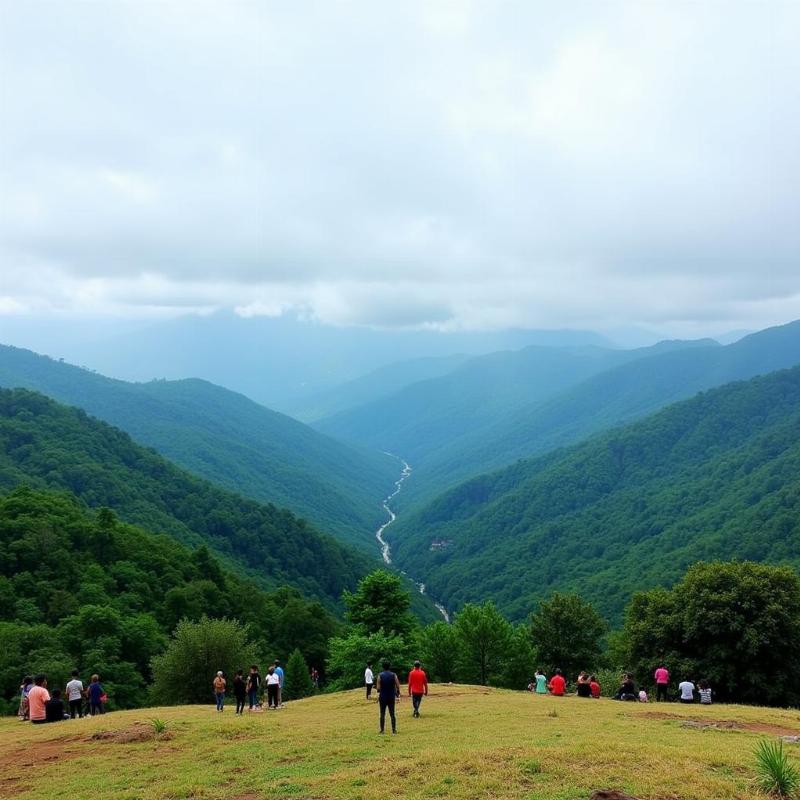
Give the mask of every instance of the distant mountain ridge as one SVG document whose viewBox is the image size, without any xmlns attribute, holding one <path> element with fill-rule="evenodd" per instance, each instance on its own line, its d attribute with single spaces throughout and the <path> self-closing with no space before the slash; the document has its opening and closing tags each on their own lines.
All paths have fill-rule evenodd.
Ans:
<svg viewBox="0 0 800 800">
<path fill-rule="evenodd" d="M 504 612 L 522 620 L 537 600 L 553 590 L 575 590 L 594 602 L 613 622 L 619 622 L 622 609 L 633 591 L 674 582 L 692 561 L 737 558 L 800 566 L 800 366 L 722 386 L 669 406 L 644 419 L 597 435 L 582 443 L 476 477 L 439 496 L 416 513 L 401 518 L 387 533 L 398 565 L 413 564 L 417 574 L 451 610 L 468 601 L 493 599 Z"/>
<path fill-rule="evenodd" d="M 130 433 L 138 442 L 151 446 L 181 466 L 232 491 L 287 508 L 340 539 L 373 550 L 372 532 L 385 518 L 380 505 L 400 471 L 398 462 L 384 454 L 337 442 L 287 416 L 265 408 L 239 394 L 199 379 L 134 384 L 109 378 L 17 348 L 0 345 L 0 386 L 34 389 L 66 404 L 74 405 Z"/>
</svg>

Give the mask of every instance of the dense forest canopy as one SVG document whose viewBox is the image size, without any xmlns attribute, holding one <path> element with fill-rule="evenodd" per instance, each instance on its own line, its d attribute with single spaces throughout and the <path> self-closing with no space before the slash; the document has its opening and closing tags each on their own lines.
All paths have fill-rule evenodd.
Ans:
<svg viewBox="0 0 800 800">
<path fill-rule="evenodd" d="M 343 589 L 352 588 L 374 562 L 367 555 L 350 549 L 291 514 L 270 504 L 263 505 L 216 487 L 176 467 L 156 453 L 135 443 L 127 434 L 90 417 L 81 410 L 62 406 L 44 396 L 25 390 L 0 390 L 0 488 L 10 489 L 24 483 L 40 489 L 60 489 L 72 492 L 90 507 L 108 506 L 122 519 L 195 546 L 205 543 L 228 563 L 244 570 L 266 589 L 289 584 L 333 607 L 339 603 Z"/>
</svg>

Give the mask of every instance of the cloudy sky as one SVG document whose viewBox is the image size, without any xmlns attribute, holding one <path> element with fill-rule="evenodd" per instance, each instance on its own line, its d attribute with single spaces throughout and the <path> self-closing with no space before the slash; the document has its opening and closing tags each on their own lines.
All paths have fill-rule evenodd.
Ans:
<svg viewBox="0 0 800 800">
<path fill-rule="evenodd" d="M 757 327 L 800 317 L 800 91 L 800 3 L 774 0 L 584 2 L 269 2 L 0 0 L 0 315 L 100 314 L 132 318 L 234 308 L 241 316 L 295 312 L 329 323 L 456 328 L 645 326 L 681 333 Z"/>
</svg>

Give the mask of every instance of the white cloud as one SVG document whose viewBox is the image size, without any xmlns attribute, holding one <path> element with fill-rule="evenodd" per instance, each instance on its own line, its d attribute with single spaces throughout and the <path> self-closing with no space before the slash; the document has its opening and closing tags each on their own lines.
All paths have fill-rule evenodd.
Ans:
<svg viewBox="0 0 800 800">
<path fill-rule="evenodd" d="M 67 311 L 138 316 L 231 308 L 244 315 L 296 312 L 327 322 L 452 327 L 657 325 L 670 329 L 760 325 L 800 316 L 798 208 L 800 115 L 800 55 L 789 34 L 800 21 L 800 5 L 733 1 L 721 17 L 718 5 L 685 2 L 613 3 L 536 3 L 282 4 L 269 2 L 61 4 L 0 2 L 0 314 Z"/>
</svg>

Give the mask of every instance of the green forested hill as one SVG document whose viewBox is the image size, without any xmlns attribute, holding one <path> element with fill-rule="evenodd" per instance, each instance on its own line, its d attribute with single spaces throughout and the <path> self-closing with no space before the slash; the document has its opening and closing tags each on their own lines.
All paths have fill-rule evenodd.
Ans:
<svg viewBox="0 0 800 800">
<path fill-rule="evenodd" d="M 491 598 L 512 617 L 523 618 L 535 601 L 555 589 L 573 589 L 593 601 L 610 618 L 618 622 L 624 604 L 634 590 L 673 582 L 696 560 L 739 558 L 800 565 L 800 367 L 724 386 L 673 405 L 639 422 L 602 434 L 579 445 L 472 479 L 442 496 L 387 531 L 397 563 L 412 565 L 434 595 L 454 609 L 464 602 Z"/>
<path fill-rule="evenodd" d="M 529 403 L 512 413 L 498 418 L 489 426 L 474 428 L 448 445 L 440 447 L 413 464 L 416 471 L 398 501 L 401 508 L 417 507 L 447 489 L 473 476 L 508 465 L 521 458 L 533 457 L 558 447 L 572 444 L 598 432 L 647 415 L 673 402 L 687 398 L 702 390 L 800 364 L 800 321 L 758 332 L 728 346 L 658 347 L 639 352 L 648 355 L 605 370 L 543 400 Z"/>
<path fill-rule="evenodd" d="M 0 390 L 0 489 L 26 484 L 36 488 L 69 490 L 91 507 L 109 506 L 125 520 L 158 533 L 168 533 L 180 541 L 193 545 L 205 544 L 250 575 L 266 589 L 287 583 L 331 605 L 338 603 L 344 588 L 352 588 L 360 577 L 374 565 L 372 559 L 320 533 L 288 511 L 261 504 L 219 488 L 176 467 L 155 452 L 136 444 L 127 434 L 87 415 L 84 411 L 60 405 L 46 397 L 26 390 Z"/>
<path fill-rule="evenodd" d="M 373 549 L 372 533 L 384 517 L 380 504 L 399 473 L 398 462 L 382 453 L 344 445 L 287 416 L 269 410 L 236 393 L 201 380 L 162 381 L 134 384 L 112 379 L 17 348 L 0 346 L 0 386 L 34 389 L 67 404 L 77 406 L 123 430 L 185 468 L 224 487 L 257 500 L 285 507 L 341 540 Z"/>
<path fill-rule="evenodd" d="M 610 368 L 659 352 L 698 343 L 666 342 L 651 348 L 627 351 L 591 346 L 558 348 L 534 346 L 517 351 L 501 352 L 473 358 L 458 368 L 440 377 L 417 382 L 391 395 L 318 421 L 313 425 L 323 432 L 367 446 L 396 453 L 421 469 L 429 462 L 436 462 L 466 438 L 471 439 L 507 420 L 516 412 Z M 712 347 L 713 343 L 706 341 L 705 346 Z"/>
<path fill-rule="evenodd" d="M 180 619 L 198 620 L 203 615 L 234 618 L 251 625 L 251 635 L 263 653 L 286 658 L 294 647 L 300 647 L 310 662 L 322 665 L 328 638 L 335 629 L 335 621 L 319 603 L 305 600 L 295 590 L 284 588 L 269 594 L 218 565 L 205 547 L 192 551 L 169 536 L 155 535 L 116 520 L 106 509 L 94 514 L 68 493 L 42 492 L 22 487 L 0 497 L 0 666 L 0 697 L 16 697 L 21 676 L 36 671 L 48 672 L 52 686 L 64 685 L 72 668 L 80 668 L 84 677 L 99 670 L 116 707 L 143 704 L 148 699 L 143 687 L 150 678 L 150 659 L 164 649 L 169 634 Z"/>
</svg>

